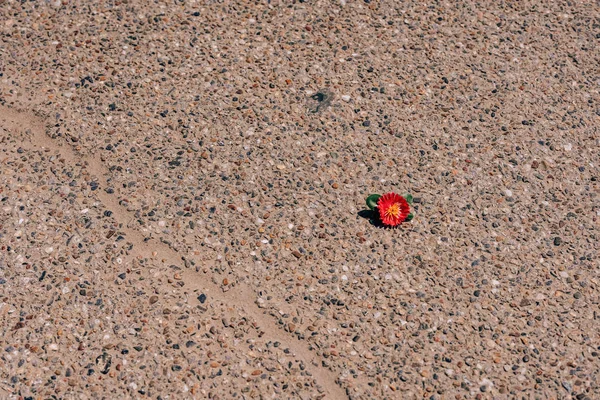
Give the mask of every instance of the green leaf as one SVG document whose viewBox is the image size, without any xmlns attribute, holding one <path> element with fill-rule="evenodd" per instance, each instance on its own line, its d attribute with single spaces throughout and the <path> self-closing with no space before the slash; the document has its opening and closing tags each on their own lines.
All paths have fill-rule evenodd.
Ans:
<svg viewBox="0 0 600 400">
<path fill-rule="evenodd" d="M 414 217 L 414 216 L 411 212 L 407 217 L 405 221 L 411 221 Z"/>
<path fill-rule="evenodd" d="M 408 204 L 412 204 L 413 202 L 413 196 L 411 194 L 407 193 L 403 194 L 402 197 L 404 197 Z"/>
<path fill-rule="evenodd" d="M 381 196 L 380 194 L 371 194 L 371 195 L 367 197 L 366 202 L 367 206 L 372 210 L 374 210 L 377 206 L 377 202 Z"/>
</svg>

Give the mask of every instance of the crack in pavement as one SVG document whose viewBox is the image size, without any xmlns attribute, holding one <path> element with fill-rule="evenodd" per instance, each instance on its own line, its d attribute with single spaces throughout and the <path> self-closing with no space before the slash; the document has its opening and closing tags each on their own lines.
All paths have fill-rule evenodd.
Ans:
<svg viewBox="0 0 600 400">
<path fill-rule="evenodd" d="M 238 283 L 227 291 L 223 291 L 208 275 L 203 276 L 194 270 L 182 269 L 182 279 L 190 291 L 197 289 L 210 294 L 215 298 L 240 308 L 258 324 L 266 339 L 283 343 L 290 349 L 293 355 L 305 361 L 313 377 L 322 388 L 329 399 L 348 399 L 345 390 L 339 385 L 335 373 L 321 365 L 321 359 L 311 350 L 307 344 L 295 338 L 276 326 L 275 319 L 257 306 L 254 301 L 255 293 L 243 283 Z M 75 163 L 79 161 L 90 174 L 100 177 L 109 176 L 109 172 L 99 156 L 79 155 L 69 144 L 61 144 L 47 135 L 43 118 L 26 111 L 18 110 L 0 104 L 0 115 L 16 126 L 27 131 L 33 148 L 58 152 L 66 161 Z M 136 229 L 130 228 L 131 212 L 119 203 L 119 188 L 115 186 L 115 193 L 109 194 L 100 190 L 96 191 L 97 196 L 107 209 L 111 210 L 116 221 L 121 225 L 120 229 L 135 245 L 130 252 L 131 257 L 147 258 L 154 251 L 158 252 L 158 257 L 164 265 L 182 264 L 184 258 L 168 245 L 155 239 L 145 241 L 145 237 Z"/>
</svg>

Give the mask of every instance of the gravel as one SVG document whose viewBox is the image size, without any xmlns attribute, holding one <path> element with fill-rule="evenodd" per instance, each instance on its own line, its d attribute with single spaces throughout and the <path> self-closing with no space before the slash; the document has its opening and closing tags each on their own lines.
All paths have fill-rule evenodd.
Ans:
<svg viewBox="0 0 600 400">
<path fill-rule="evenodd" d="M 0 9 L 0 267 L 0 364 L 0 397 L 177 397 L 376 398 L 599 397 L 598 274 L 598 139 L 597 37 L 592 20 L 600 15 L 595 4 L 487 3 L 434 4 L 354 1 L 242 4 L 159 3 L 131 0 L 103 5 L 92 2 L 5 2 Z M 362 213 L 368 193 L 412 192 L 414 220 L 394 230 L 379 229 Z"/>
</svg>

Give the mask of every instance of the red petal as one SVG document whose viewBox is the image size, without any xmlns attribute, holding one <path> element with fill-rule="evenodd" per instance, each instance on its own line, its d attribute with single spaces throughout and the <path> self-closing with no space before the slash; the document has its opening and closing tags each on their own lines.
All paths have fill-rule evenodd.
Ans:
<svg viewBox="0 0 600 400">
<path fill-rule="evenodd" d="M 398 225 L 405 220 L 410 212 L 410 207 L 406 200 L 401 196 L 395 193 L 391 192 L 385 194 L 381 196 L 377 203 L 377 208 L 378 208 L 381 221 L 386 225 L 394 226 Z M 396 216 L 387 214 L 387 210 L 396 203 L 399 209 L 399 214 Z"/>
</svg>

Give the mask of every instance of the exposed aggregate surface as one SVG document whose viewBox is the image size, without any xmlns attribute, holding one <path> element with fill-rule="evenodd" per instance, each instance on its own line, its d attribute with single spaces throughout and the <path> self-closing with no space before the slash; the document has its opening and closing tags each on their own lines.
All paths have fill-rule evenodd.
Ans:
<svg viewBox="0 0 600 400">
<path fill-rule="evenodd" d="M 195 398 L 597 398 L 600 394 L 599 236 L 600 8 L 594 2 L 463 2 L 459 4 L 380 1 L 238 2 L 151 2 L 131 1 L 0 2 L 0 314 L 0 392 L 13 396 Z M 368 193 L 412 192 L 414 219 L 397 229 L 381 229 L 362 216 Z"/>
</svg>

